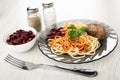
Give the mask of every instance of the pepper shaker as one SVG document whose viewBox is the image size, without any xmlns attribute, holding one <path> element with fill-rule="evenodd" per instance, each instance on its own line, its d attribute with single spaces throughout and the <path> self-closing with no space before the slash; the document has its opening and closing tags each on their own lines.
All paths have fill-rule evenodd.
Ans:
<svg viewBox="0 0 120 80">
<path fill-rule="evenodd" d="M 37 12 L 39 11 L 38 8 L 32 8 L 28 7 L 27 10 L 28 15 L 27 20 L 28 18 L 28 24 L 29 26 L 34 28 L 39 32 L 41 29 L 41 23 L 40 14 Z"/>
</svg>

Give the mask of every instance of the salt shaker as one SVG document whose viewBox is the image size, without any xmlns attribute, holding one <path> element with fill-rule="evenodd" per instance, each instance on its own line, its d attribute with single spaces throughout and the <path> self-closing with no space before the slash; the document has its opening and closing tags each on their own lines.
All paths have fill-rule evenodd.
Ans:
<svg viewBox="0 0 120 80">
<path fill-rule="evenodd" d="M 51 24 L 53 26 L 54 25 L 55 27 L 56 21 L 56 15 L 54 6 L 53 2 L 49 2 L 51 3 L 42 3 L 43 9 L 43 17 L 45 25 L 45 28 L 50 28 Z"/>
<path fill-rule="evenodd" d="M 38 8 L 32 8 L 28 7 L 27 10 L 28 15 L 27 20 L 28 18 L 28 24 L 29 26 L 34 28 L 39 32 L 41 29 L 41 22 L 40 15 L 38 11 L 39 11 Z"/>
</svg>

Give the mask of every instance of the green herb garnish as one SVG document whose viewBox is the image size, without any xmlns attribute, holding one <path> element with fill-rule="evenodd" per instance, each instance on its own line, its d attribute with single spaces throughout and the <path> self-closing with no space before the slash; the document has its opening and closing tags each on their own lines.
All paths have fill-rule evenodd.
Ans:
<svg viewBox="0 0 120 80">
<path fill-rule="evenodd" d="M 85 32 L 87 28 L 83 26 L 82 28 L 77 29 L 74 25 L 70 25 L 68 28 L 69 30 L 68 34 L 69 34 L 71 40 L 76 39 L 74 38 L 81 36 L 79 35 L 84 34 L 84 32 Z"/>
</svg>

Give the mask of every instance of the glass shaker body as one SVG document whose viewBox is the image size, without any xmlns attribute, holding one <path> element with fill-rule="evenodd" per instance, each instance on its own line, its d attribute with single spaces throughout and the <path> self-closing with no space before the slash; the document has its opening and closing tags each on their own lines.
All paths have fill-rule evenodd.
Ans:
<svg viewBox="0 0 120 80">
<path fill-rule="evenodd" d="M 38 8 L 30 9 L 27 8 L 28 15 L 27 20 L 28 18 L 28 24 L 29 26 L 34 28 L 39 32 L 41 29 L 41 23 L 40 14 L 38 12 Z"/>
<path fill-rule="evenodd" d="M 50 28 L 50 26 L 56 24 L 56 14 L 55 9 L 53 5 L 53 3 L 45 3 L 41 4 L 43 5 L 43 15 L 45 26 L 46 28 Z"/>
</svg>

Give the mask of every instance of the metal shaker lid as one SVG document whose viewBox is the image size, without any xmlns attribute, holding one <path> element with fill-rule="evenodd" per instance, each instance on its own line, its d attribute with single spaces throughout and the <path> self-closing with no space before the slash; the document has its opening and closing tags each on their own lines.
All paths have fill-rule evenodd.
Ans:
<svg viewBox="0 0 120 80">
<path fill-rule="evenodd" d="M 42 3 L 43 8 L 49 8 L 54 6 L 53 2 L 49 3 Z"/>
<path fill-rule="evenodd" d="M 28 7 L 27 10 L 28 14 L 31 14 L 36 13 L 40 10 L 37 8 Z"/>
</svg>

